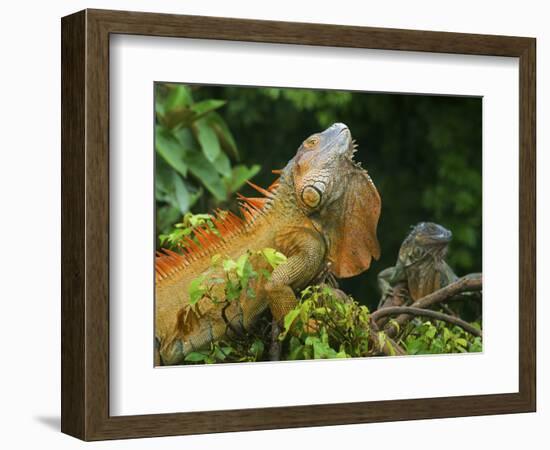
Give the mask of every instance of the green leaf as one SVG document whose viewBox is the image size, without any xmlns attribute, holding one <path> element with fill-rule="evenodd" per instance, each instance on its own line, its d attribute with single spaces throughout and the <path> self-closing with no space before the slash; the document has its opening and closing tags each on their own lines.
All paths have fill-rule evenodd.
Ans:
<svg viewBox="0 0 550 450">
<path fill-rule="evenodd" d="M 194 123 L 196 131 L 196 136 L 201 146 L 203 153 L 210 162 L 214 162 L 219 156 L 221 152 L 221 148 L 216 134 L 213 129 L 209 126 L 207 122 L 201 119 Z"/>
<path fill-rule="evenodd" d="M 218 138 L 223 149 L 231 155 L 235 160 L 239 160 L 239 154 L 236 143 L 230 130 L 225 122 L 219 114 L 215 112 L 211 112 L 205 119 L 207 120 L 209 124 L 215 132 Z"/>
<path fill-rule="evenodd" d="M 225 272 L 229 272 L 237 268 L 237 264 L 234 260 L 230 259 L 225 259 L 222 264 L 223 268 Z"/>
<path fill-rule="evenodd" d="M 287 313 L 284 319 L 284 325 L 285 335 L 287 331 L 288 332 L 296 319 L 300 314 L 300 309 L 296 308 Z"/>
<path fill-rule="evenodd" d="M 245 253 L 239 257 L 236 263 L 236 273 L 240 279 L 241 289 L 246 290 L 248 285 L 249 279 L 255 277 L 256 273 L 253 269 L 251 264 L 249 260 L 249 254 Z M 255 297 L 255 293 L 252 289 L 248 289 L 247 293 L 251 298 Z"/>
<path fill-rule="evenodd" d="M 180 128 L 170 132 L 172 136 L 176 139 L 180 146 L 189 152 L 200 152 L 200 148 L 192 132 L 189 128 Z"/>
<path fill-rule="evenodd" d="M 467 343 L 466 339 L 462 338 L 459 338 L 455 339 L 456 344 L 457 344 L 463 347 L 467 347 L 468 343 Z"/>
<path fill-rule="evenodd" d="M 261 252 L 266 260 L 272 267 L 274 269 L 281 264 L 287 261 L 287 259 L 285 255 L 279 252 L 272 248 L 265 248 L 261 250 Z"/>
<path fill-rule="evenodd" d="M 198 119 L 206 114 L 219 108 L 225 105 L 227 102 L 224 100 L 209 99 L 192 104 L 190 108 L 195 114 L 195 119 Z"/>
<path fill-rule="evenodd" d="M 165 233 L 171 230 L 172 224 L 178 220 L 181 213 L 178 208 L 174 208 L 172 205 L 160 206 L 162 207 L 157 208 L 156 222 L 158 230 Z"/>
<path fill-rule="evenodd" d="M 188 166 L 189 170 L 206 188 L 219 201 L 224 201 L 227 197 L 226 189 L 222 182 L 220 177 L 217 173 L 215 168 L 211 162 L 209 162 L 203 154 L 199 152 L 188 152 L 185 157 L 185 161 Z"/>
<path fill-rule="evenodd" d="M 224 182 L 227 187 L 227 190 L 232 193 L 238 191 L 245 183 L 245 182 L 251 178 L 259 172 L 261 168 L 259 165 L 254 165 L 250 167 L 250 168 L 244 165 L 238 165 L 233 167 L 230 176 L 224 178 Z"/>
<path fill-rule="evenodd" d="M 175 173 L 173 173 L 174 184 L 175 188 L 175 197 L 177 201 L 179 209 L 183 213 L 188 212 L 190 205 L 190 201 L 191 199 L 188 191 L 185 185 L 180 176 Z"/>
<path fill-rule="evenodd" d="M 203 362 L 207 360 L 208 356 L 208 355 L 198 352 L 192 352 L 185 356 L 185 361 L 192 362 Z"/>
<path fill-rule="evenodd" d="M 219 360 L 219 361 L 223 361 L 225 360 L 227 356 L 226 354 L 219 346 L 215 345 L 214 347 L 214 351 L 213 351 L 215 358 Z"/>
<path fill-rule="evenodd" d="M 407 353 L 412 355 L 421 353 L 421 349 L 423 348 L 423 342 L 417 339 L 412 339 L 407 341 L 406 347 L 407 349 Z"/>
<path fill-rule="evenodd" d="M 264 344 L 261 340 L 257 339 L 251 344 L 250 351 L 253 355 L 255 359 L 255 360 L 259 360 L 262 356 L 264 351 Z"/>
<path fill-rule="evenodd" d="M 187 174 L 187 166 L 184 160 L 185 158 L 185 150 L 171 134 L 168 130 L 161 126 L 155 126 L 155 148 L 159 155 L 172 167 L 185 177 Z"/>
<path fill-rule="evenodd" d="M 218 173 L 224 177 L 230 177 L 232 172 L 231 169 L 231 165 L 230 161 L 228 157 L 224 152 L 220 152 L 218 156 L 213 162 L 213 164 L 216 169 Z"/>
<path fill-rule="evenodd" d="M 306 339 L 305 344 L 313 347 L 313 359 L 321 359 L 336 358 L 337 352 L 329 346 L 327 342 L 322 342 L 318 337 L 314 336 L 308 336 Z"/>
<path fill-rule="evenodd" d="M 241 291 L 240 283 L 236 283 L 234 282 L 230 279 L 229 278 L 226 282 L 225 291 L 226 296 L 226 300 L 231 301 L 235 300 L 240 297 Z"/>
<path fill-rule="evenodd" d="M 203 285 L 205 278 L 205 274 L 192 280 L 190 284 L 188 289 L 189 297 L 189 304 L 192 305 L 196 304 L 203 296 L 207 289 Z"/>
<path fill-rule="evenodd" d="M 170 84 L 166 86 L 169 88 L 169 93 L 164 103 L 165 110 L 169 111 L 176 108 L 179 108 L 190 105 L 193 101 L 190 89 L 186 86 L 182 84 Z"/>
<path fill-rule="evenodd" d="M 291 349 L 288 356 L 289 361 L 290 360 L 297 360 L 304 359 L 304 347 L 305 346 L 300 343 L 290 348 Z M 294 337 L 290 339 L 295 339 Z"/>
<path fill-rule="evenodd" d="M 248 253 L 245 253 L 239 257 L 236 262 L 236 270 L 237 274 L 239 277 L 243 277 L 245 265 L 248 261 L 249 255 Z"/>
</svg>

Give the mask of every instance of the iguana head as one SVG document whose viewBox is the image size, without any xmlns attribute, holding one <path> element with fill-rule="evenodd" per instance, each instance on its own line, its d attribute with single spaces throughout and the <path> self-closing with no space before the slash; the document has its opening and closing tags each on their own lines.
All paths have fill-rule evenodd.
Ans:
<svg viewBox="0 0 550 450">
<path fill-rule="evenodd" d="M 430 222 L 422 222 L 414 226 L 402 244 L 399 253 L 399 262 L 406 267 L 416 264 L 424 260 L 433 260 L 444 259 L 448 250 L 448 246 L 452 239 L 452 233 L 441 225 Z"/>
<path fill-rule="evenodd" d="M 325 237 L 328 243 L 331 270 L 338 278 L 349 277 L 360 273 L 369 268 L 372 256 L 378 260 L 380 253 L 376 232 L 381 206 L 381 200 L 376 188 L 366 170 L 353 160 L 356 147 L 353 142 L 350 131 L 345 124 L 335 123 L 324 131 L 310 136 L 300 146 L 295 157 L 291 160 L 285 169 L 285 173 L 291 178 L 297 202 L 300 207 L 311 219 L 315 226 Z"/>
</svg>

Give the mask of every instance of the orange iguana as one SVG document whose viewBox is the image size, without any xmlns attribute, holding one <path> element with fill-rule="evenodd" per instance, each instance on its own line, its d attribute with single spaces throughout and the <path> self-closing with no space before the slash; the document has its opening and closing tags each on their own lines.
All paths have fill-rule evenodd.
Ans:
<svg viewBox="0 0 550 450">
<path fill-rule="evenodd" d="M 181 364 L 188 353 L 203 348 L 228 333 L 229 329 L 248 328 L 268 306 L 275 320 L 280 321 L 297 303 L 295 292 L 305 287 L 327 269 L 338 278 L 352 277 L 368 269 L 372 258 L 378 259 L 380 254 L 376 233 L 381 206 L 380 197 L 369 175 L 353 158 L 356 148 L 346 125 L 337 123 L 323 131 L 307 138 L 283 170 L 274 172 L 281 176 L 266 190 L 250 184 L 265 196 L 261 198 L 248 198 L 240 196 L 243 219 L 231 213 L 217 212 L 212 219 L 216 231 L 207 226 L 195 228 L 193 238 L 185 238 L 183 255 L 164 249 L 156 254 L 156 313 L 155 318 L 156 364 Z M 191 308 L 189 301 L 190 284 L 209 270 L 213 256 L 218 254 L 236 259 L 244 253 L 260 251 L 265 248 L 271 248 L 287 256 L 286 261 L 275 268 L 268 279 L 256 280 L 254 297 L 243 294 L 239 300 L 224 305 L 204 298 Z"/>
</svg>

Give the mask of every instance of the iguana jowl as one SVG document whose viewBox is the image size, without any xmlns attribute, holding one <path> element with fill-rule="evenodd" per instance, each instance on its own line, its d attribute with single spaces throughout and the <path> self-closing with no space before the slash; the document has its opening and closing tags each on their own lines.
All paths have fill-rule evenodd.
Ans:
<svg viewBox="0 0 550 450">
<path fill-rule="evenodd" d="M 455 281 L 457 277 L 450 266 L 446 263 L 445 259 L 448 250 L 448 246 L 452 239 L 452 233 L 441 225 L 429 222 L 422 222 L 414 226 L 403 242 L 400 248 L 396 265 L 380 272 L 378 276 L 378 285 L 381 292 L 381 299 L 378 307 L 389 306 L 395 306 L 417 300 Z M 392 303 L 396 293 L 400 300 L 398 305 Z M 394 292 L 397 288 L 401 292 Z"/>
<path fill-rule="evenodd" d="M 372 258 L 378 259 L 380 252 L 376 231 L 381 205 L 380 197 L 368 173 L 352 160 L 356 149 L 346 124 L 336 123 L 324 131 L 311 136 L 302 143 L 294 157 L 280 173 L 279 179 L 266 190 L 252 185 L 265 196 L 261 198 L 241 198 L 244 220 L 230 213 L 218 212 L 213 219 L 217 234 L 207 227 L 196 228 L 193 239 L 186 239 L 186 252 L 182 255 L 166 250 L 159 252 L 156 259 L 156 306 L 155 329 L 157 349 L 157 364 L 179 364 L 189 352 L 203 348 L 227 332 L 227 319 L 233 326 L 248 328 L 268 306 L 276 320 L 281 320 L 296 304 L 295 291 L 306 286 L 327 267 L 338 278 L 354 276 L 369 268 Z M 204 300 L 198 303 L 200 313 L 196 314 L 189 307 L 189 284 L 208 270 L 213 255 L 222 254 L 235 259 L 248 251 L 258 251 L 264 248 L 272 248 L 286 255 L 287 261 L 275 268 L 269 280 L 255 286 L 256 295 L 252 298 L 243 298 L 226 306 L 222 315 L 222 305 Z"/>
</svg>

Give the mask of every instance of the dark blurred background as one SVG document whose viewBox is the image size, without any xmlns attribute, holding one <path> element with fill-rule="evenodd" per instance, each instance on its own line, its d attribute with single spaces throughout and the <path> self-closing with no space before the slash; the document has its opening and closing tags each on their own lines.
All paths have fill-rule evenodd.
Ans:
<svg viewBox="0 0 550 450">
<path fill-rule="evenodd" d="M 369 172 L 382 197 L 382 212 L 377 232 L 383 254 L 365 274 L 341 281 L 341 287 L 358 301 L 372 308 L 377 304 L 379 296 L 375 279 L 379 271 L 395 264 L 399 247 L 412 225 L 422 221 L 435 221 L 454 232 L 448 260 L 458 276 L 482 270 L 482 222 L 482 98 L 369 93 L 320 90 L 181 85 L 156 83 L 156 165 L 157 231 L 161 241 L 186 212 L 203 213 L 215 207 L 235 209 L 234 193 L 254 194 L 243 182 L 249 178 L 261 186 L 268 186 L 275 178 L 270 170 L 283 168 L 305 138 L 336 122 L 346 122 L 359 146 L 356 157 Z"/>
</svg>

